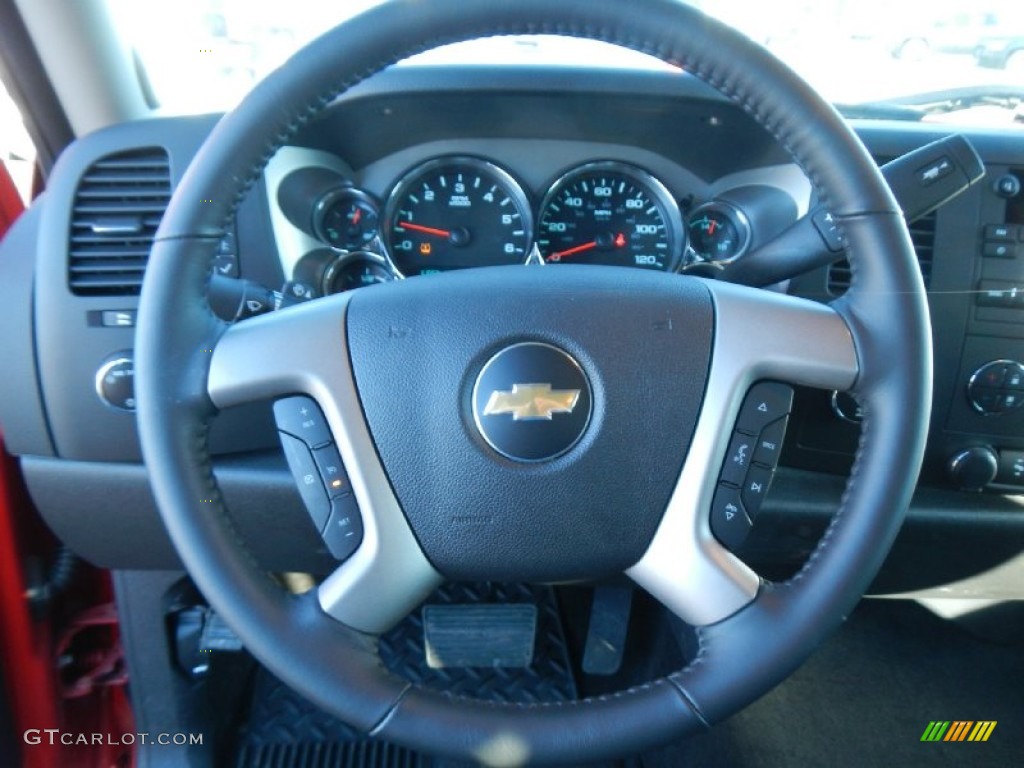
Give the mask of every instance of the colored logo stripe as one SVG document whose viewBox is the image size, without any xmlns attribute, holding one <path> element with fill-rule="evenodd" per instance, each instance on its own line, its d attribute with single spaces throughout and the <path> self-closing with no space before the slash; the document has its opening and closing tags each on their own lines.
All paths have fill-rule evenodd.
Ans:
<svg viewBox="0 0 1024 768">
<path fill-rule="evenodd" d="M 998 721 L 930 721 L 920 739 L 923 742 L 935 742 L 939 741 L 952 742 L 959 742 L 968 741 L 977 742 L 988 741 Z"/>
<path fill-rule="evenodd" d="M 979 721 L 968 738 L 969 741 L 987 741 L 992 732 L 993 731 L 997 721 Z"/>
<path fill-rule="evenodd" d="M 974 725 L 973 721 L 954 721 L 946 735 L 943 741 L 963 741 L 966 737 L 970 728 Z"/>
</svg>

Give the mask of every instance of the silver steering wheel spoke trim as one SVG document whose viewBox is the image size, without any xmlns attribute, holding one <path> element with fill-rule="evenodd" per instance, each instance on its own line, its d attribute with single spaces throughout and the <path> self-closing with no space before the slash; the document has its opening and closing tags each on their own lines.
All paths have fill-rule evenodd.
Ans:
<svg viewBox="0 0 1024 768">
<path fill-rule="evenodd" d="M 848 391 L 854 384 L 860 371 L 853 337 L 844 319 L 829 306 L 780 294 L 708 280 L 715 307 L 715 331 L 711 364 L 704 401 L 685 463 L 660 525 L 646 552 L 626 573 L 680 618 L 694 626 L 710 625 L 731 616 L 756 598 L 760 584 L 759 576 L 716 540 L 710 531 L 709 512 L 726 451 L 743 399 L 752 384 L 763 379 L 830 390 Z"/>
<path fill-rule="evenodd" d="M 207 387 L 212 402 L 220 408 L 291 394 L 305 394 L 314 398 L 322 409 L 340 453 L 361 512 L 364 530 L 363 541 L 355 553 L 322 582 L 318 589 L 318 602 L 327 614 L 352 629 L 371 634 L 383 633 L 420 604 L 443 580 L 428 561 L 413 534 L 381 464 L 364 419 L 349 360 L 344 320 L 351 295 L 342 294 L 240 322 L 228 330 L 213 349 Z"/>
</svg>

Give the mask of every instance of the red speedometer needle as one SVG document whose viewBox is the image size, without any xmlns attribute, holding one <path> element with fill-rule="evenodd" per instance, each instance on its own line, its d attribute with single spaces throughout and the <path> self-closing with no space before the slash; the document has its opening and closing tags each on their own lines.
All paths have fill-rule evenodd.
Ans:
<svg viewBox="0 0 1024 768">
<path fill-rule="evenodd" d="M 552 258 L 559 260 L 564 257 L 573 255 L 591 249 L 596 248 L 598 244 L 596 240 L 559 252 L 553 253 Z"/>
<path fill-rule="evenodd" d="M 402 228 L 442 237 L 451 237 L 451 232 L 450 231 L 416 224 L 409 222 L 400 222 L 398 226 Z"/>
<path fill-rule="evenodd" d="M 362 209 L 356 208 L 355 212 L 352 218 L 352 224 L 357 226 L 362 216 Z"/>
</svg>

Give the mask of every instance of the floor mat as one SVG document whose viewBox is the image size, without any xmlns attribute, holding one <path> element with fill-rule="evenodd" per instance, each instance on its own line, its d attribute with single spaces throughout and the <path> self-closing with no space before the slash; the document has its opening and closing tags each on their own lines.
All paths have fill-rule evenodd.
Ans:
<svg viewBox="0 0 1024 768">
<path fill-rule="evenodd" d="M 531 603 L 537 606 L 537 636 L 532 665 L 521 669 L 504 668 L 432 669 L 426 665 L 423 652 L 423 628 L 419 610 L 381 639 L 381 659 L 390 670 L 422 686 L 492 701 L 521 702 L 569 700 L 577 697 L 561 622 L 552 590 L 524 585 L 447 585 L 428 599 L 427 604 Z M 424 757 L 396 746 L 368 740 L 349 727 L 311 704 L 262 669 L 256 680 L 248 722 L 241 734 L 235 765 L 241 768 L 455 768 L 458 764 Z"/>
<path fill-rule="evenodd" d="M 643 757 L 644 768 L 676 768 L 680 766 L 719 766 L 730 768 L 784 768 L 814 765 L 901 768 L 941 766 L 976 767 L 1021 765 L 1024 752 L 1024 647 L 996 645 L 982 641 L 909 601 L 868 600 L 862 602 L 845 626 L 792 677 L 755 704 L 717 727 L 676 747 Z M 929 722 L 934 721 L 997 721 L 988 742 L 921 742 Z"/>
</svg>

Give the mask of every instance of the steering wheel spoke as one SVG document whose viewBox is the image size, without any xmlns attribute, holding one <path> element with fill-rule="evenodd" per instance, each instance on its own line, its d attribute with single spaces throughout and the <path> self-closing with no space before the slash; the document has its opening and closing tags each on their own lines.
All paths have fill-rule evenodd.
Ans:
<svg viewBox="0 0 1024 768">
<path fill-rule="evenodd" d="M 299 392 L 312 396 L 320 405 L 347 472 L 362 523 L 362 540 L 355 552 L 319 586 L 318 598 L 323 611 L 347 626 L 365 633 L 382 633 L 406 615 L 443 581 L 427 560 L 412 533 L 380 463 L 362 413 L 352 373 L 344 325 L 348 302 L 346 294 L 254 318 L 230 327 L 213 350 L 207 390 L 215 406 L 222 407 Z"/>
<path fill-rule="evenodd" d="M 833 308 L 786 296 L 712 281 L 716 320 L 712 360 L 704 401 L 686 461 L 659 528 L 644 556 L 627 573 L 683 620 L 694 625 L 713 624 L 729 616 L 748 604 L 757 594 L 760 578 L 716 539 L 710 524 L 710 514 L 732 434 L 746 393 L 755 382 L 765 380 L 839 390 L 849 389 L 857 379 L 858 367 L 852 336 L 843 318 Z"/>
</svg>

